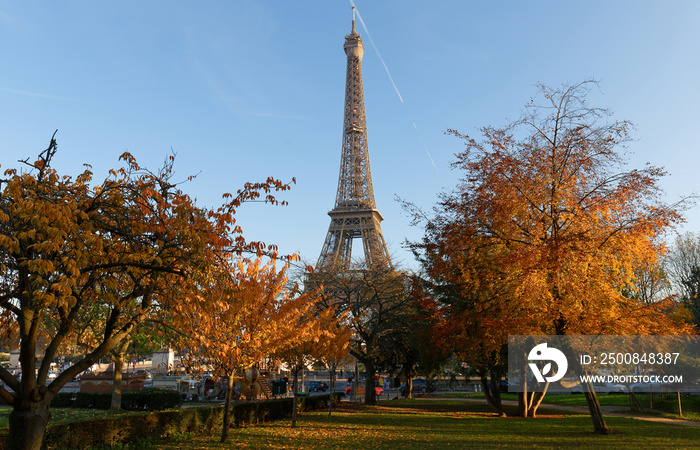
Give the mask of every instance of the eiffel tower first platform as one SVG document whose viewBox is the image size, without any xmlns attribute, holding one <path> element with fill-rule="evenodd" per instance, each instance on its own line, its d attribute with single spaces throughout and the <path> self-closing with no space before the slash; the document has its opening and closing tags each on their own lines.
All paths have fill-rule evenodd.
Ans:
<svg viewBox="0 0 700 450">
<path fill-rule="evenodd" d="M 366 268 L 393 268 L 380 225 L 383 218 L 376 206 L 372 183 L 368 148 L 361 65 L 364 49 L 360 35 L 356 32 L 353 6 L 352 32 L 345 37 L 344 50 L 347 56 L 346 85 L 342 145 L 338 186 L 334 209 L 328 212 L 331 220 L 326 238 L 316 266 L 316 270 L 334 268 L 344 270 L 350 270 L 353 240 L 362 238 Z"/>
</svg>

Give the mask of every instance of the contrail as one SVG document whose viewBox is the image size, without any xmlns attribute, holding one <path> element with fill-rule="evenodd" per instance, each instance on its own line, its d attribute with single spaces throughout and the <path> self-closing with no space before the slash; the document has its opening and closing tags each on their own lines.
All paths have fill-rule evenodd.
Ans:
<svg viewBox="0 0 700 450">
<path fill-rule="evenodd" d="M 58 96 L 27 91 L 4 88 L 0 87 L 0 92 L 4 92 L 17 95 L 31 96 L 36 97 L 54 100 L 77 102 L 77 100 L 70 98 Z"/>
<path fill-rule="evenodd" d="M 373 41 L 369 32 L 353 0 L 349 0 L 351 6 L 355 8 L 358 18 L 371 44 L 379 58 L 386 71 L 391 83 L 394 88 L 397 95 L 402 103 L 404 103 L 403 99 L 399 91 L 396 86 L 392 77 L 386 64 Z"/>
<path fill-rule="evenodd" d="M 437 172 L 437 167 L 430 153 L 427 148 L 426 146 L 425 149 L 425 150 L 433 166 L 436 170 Z"/>
<path fill-rule="evenodd" d="M 436 170 L 436 172 L 440 172 L 439 171 L 427 147 L 424 147 L 424 149 L 428 156 L 433 166 Z M 419 140 L 423 141 L 420 135 L 420 134 L 416 125 L 415 122 L 412 122 L 412 125 L 414 129 L 418 134 L 419 136 Z"/>
<path fill-rule="evenodd" d="M 358 18 L 371 44 L 385 69 L 385 70 L 396 93 L 401 103 L 405 103 L 396 85 L 384 60 L 378 50 L 362 18 L 360 13 L 355 4 L 353 0 L 349 0 L 350 4 L 354 8 Z M 424 147 L 425 151 L 429 158 L 432 164 L 436 171 L 439 171 L 430 153 L 426 147 Z M 418 131 L 415 122 L 411 122 L 417 133 Z M 420 133 L 419 136 L 420 139 Z"/>
</svg>

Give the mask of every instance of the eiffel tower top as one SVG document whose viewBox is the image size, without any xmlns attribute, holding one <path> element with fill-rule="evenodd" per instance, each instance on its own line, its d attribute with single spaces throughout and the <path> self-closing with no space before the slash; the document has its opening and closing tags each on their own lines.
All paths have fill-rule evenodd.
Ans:
<svg viewBox="0 0 700 450">
<path fill-rule="evenodd" d="M 345 37 L 344 50 L 347 56 L 346 82 L 342 145 L 338 186 L 334 208 L 328 213 L 331 218 L 331 223 L 316 268 L 340 267 L 347 270 L 351 267 L 352 243 L 354 239 L 362 239 L 366 267 L 393 267 L 387 249 L 380 225 L 383 218 L 376 206 L 373 190 L 369 159 L 361 64 L 364 49 L 360 35 L 356 32 L 353 7 L 352 32 Z"/>
<path fill-rule="evenodd" d="M 355 7 L 352 7 L 353 16 L 352 25 L 352 30 L 350 34 L 345 36 L 346 41 L 344 47 L 345 52 L 348 57 L 357 57 L 361 63 L 364 50 L 363 44 L 359 34 L 356 32 L 355 25 Z"/>
<path fill-rule="evenodd" d="M 376 209 L 370 170 L 368 146 L 361 63 L 364 50 L 361 38 L 355 29 L 354 8 L 351 34 L 345 36 L 344 50 L 347 56 L 345 103 L 343 130 L 343 139 L 338 187 L 334 210 Z"/>
</svg>

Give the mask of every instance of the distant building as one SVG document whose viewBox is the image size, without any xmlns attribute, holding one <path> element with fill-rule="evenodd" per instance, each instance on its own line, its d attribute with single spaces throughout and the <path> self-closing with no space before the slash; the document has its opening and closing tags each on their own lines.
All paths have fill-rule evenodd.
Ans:
<svg viewBox="0 0 700 450">
<path fill-rule="evenodd" d="M 173 369 L 174 367 L 174 351 L 168 348 L 166 349 L 162 349 L 157 351 L 152 354 L 152 367 L 151 371 L 154 375 L 157 374 L 164 374 Z"/>
</svg>

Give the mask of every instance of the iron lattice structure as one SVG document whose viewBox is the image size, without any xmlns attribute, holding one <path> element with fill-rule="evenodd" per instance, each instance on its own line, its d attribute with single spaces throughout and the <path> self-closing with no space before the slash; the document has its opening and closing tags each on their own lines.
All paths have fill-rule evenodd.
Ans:
<svg viewBox="0 0 700 450">
<path fill-rule="evenodd" d="M 338 187 L 334 209 L 328 212 L 331 222 L 317 265 L 317 269 L 334 267 L 347 269 L 351 266 L 352 244 L 354 239 L 362 238 L 366 267 L 382 266 L 393 268 L 380 225 L 383 218 L 377 209 L 374 197 L 369 160 L 361 65 L 364 49 L 360 35 L 356 32 L 353 7 L 352 32 L 345 37 L 344 50 L 347 56 L 345 103 L 342 146 Z"/>
</svg>

